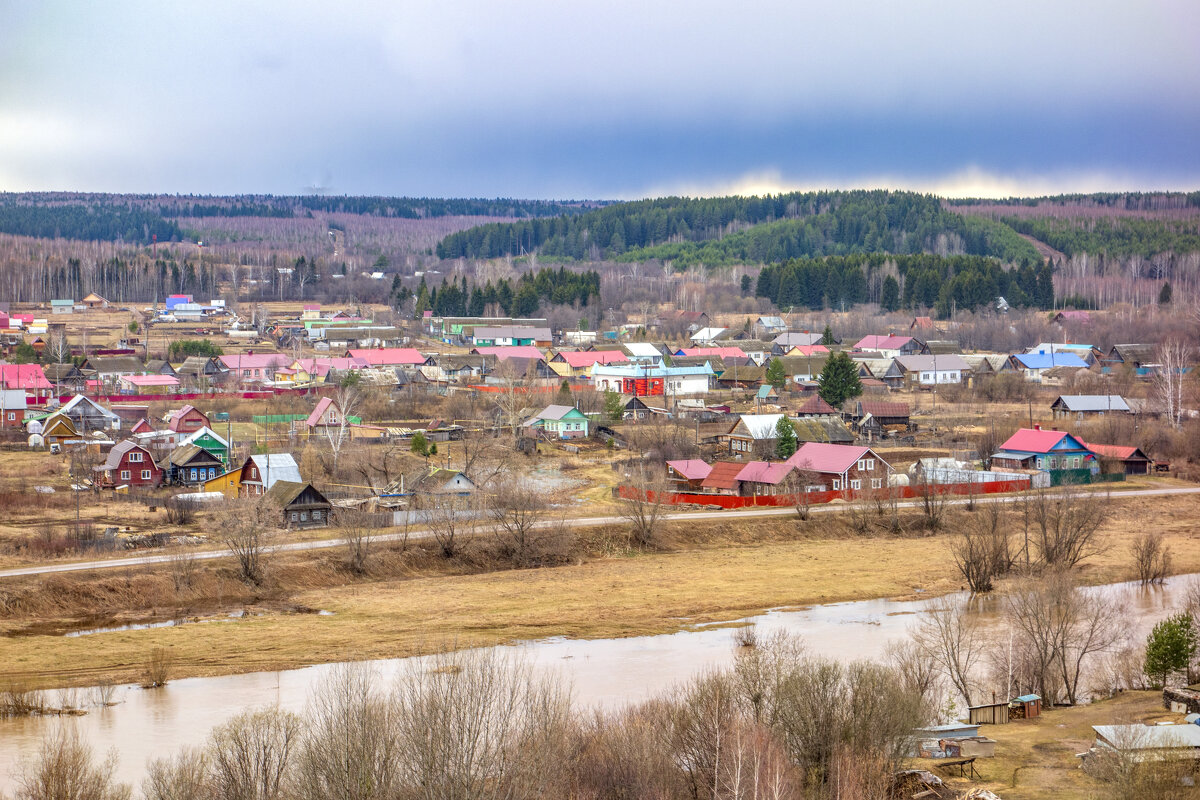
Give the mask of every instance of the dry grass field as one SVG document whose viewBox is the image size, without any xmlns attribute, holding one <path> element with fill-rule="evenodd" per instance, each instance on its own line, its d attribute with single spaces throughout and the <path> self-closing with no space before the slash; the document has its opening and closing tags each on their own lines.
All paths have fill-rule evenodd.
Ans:
<svg viewBox="0 0 1200 800">
<path fill-rule="evenodd" d="M 89 684 L 102 677 L 134 680 L 152 647 L 170 647 L 180 676 L 278 669 L 336 660 L 401 656 L 421 652 L 449 640 L 464 644 L 502 642 L 558 635 L 591 638 L 659 633 L 746 615 L 769 608 L 871 598 L 929 596 L 962 589 L 951 560 L 948 535 L 899 537 L 851 534 L 839 515 L 818 515 L 805 524 L 788 517 L 748 521 L 733 514 L 716 522 L 670 524 L 663 552 L 631 550 L 619 527 L 583 530 L 582 556 L 567 566 L 502 571 L 473 554 L 449 561 L 411 544 L 406 553 L 380 547 L 369 576 L 357 579 L 342 567 L 340 550 L 291 555 L 272 562 L 268 583 L 255 589 L 238 583 L 227 563 L 199 566 L 192 589 L 173 591 L 171 567 L 13 580 L 0 584 L 0 603 L 9 635 L 0 639 L 0 660 L 10 675 L 43 686 Z M 1152 514 L 1173 551 L 1175 573 L 1200 572 L 1200 534 L 1195 496 L 1115 498 L 1115 515 L 1103 530 L 1104 554 L 1089 560 L 1080 577 L 1090 584 L 1129 579 L 1128 545 Z M 195 616 L 216 619 L 245 606 L 256 613 L 244 619 L 71 638 L 36 633 L 78 626 Z M 318 609 L 333 611 L 329 617 L 304 612 Z"/>
</svg>

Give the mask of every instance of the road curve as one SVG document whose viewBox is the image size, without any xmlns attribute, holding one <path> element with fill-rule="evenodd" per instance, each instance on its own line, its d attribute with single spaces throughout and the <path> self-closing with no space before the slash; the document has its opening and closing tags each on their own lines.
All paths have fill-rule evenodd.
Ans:
<svg viewBox="0 0 1200 800">
<path fill-rule="evenodd" d="M 0 570 L 0 579 L 49 574 L 148 566 L 167 563 L 177 557 L 177 552 L 109 559 L 38 565 Z M 674 512 L 662 515 L 663 521 L 680 520 L 737 519 L 796 515 L 795 507 L 788 506 L 747 509 L 734 511 L 723 510 L 711 511 L 702 510 Z M 327 539 L 281 544 L 270 548 L 271 553 L 282 553 L 325 549 L 345 546 L 345 539 Z M 1147 489 L 1113 492 L 1113 498 L 1200 494 L 1200 487 Z M 595 526 L 621 524 L 625 521 L 621 516 L 612 515 L 568 520 L 572 526 Z M 204 550 L 191 553 L 196 560 L 224 559 L 232 557 L 226 550 Z M 1017 502 L 1023 495 L 1009 495 L 979 496 L 974 497 L 975 503 Z M 827 513 L 843 511 L 849 508 L 845 503 L 815 505 L 810 508 L 810 513 Z M 400 541 L 406 535 L 399 533 L 384 533 L 371 537 L 374 542 Z M 431 538 L 429 531 L 409 531 L 408 538 L 414 540 Z M 947 505 L 961 505 L 970 502 L 971 498 L 956 496 L 947 500 Z M 911 500 L 898 503 L 899 508 L 919 507 L 921 500 Z M 491 531 L 492 527 L 484 527 L 480 533 Z"/>
</svg>

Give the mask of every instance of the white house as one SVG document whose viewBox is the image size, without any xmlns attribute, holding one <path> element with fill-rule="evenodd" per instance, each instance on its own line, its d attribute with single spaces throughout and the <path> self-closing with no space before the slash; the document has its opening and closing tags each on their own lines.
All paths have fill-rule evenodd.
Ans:
<svg viewBox="0 0 1200 800">
<path fill-rule="evenodd" d="M 883 377 L 884 382 L 893 387 L 912 386 L 956 385 L 962 383 L 964 376 L 970 372 L 970 367 L 960 356 L 952 354 L 943 355 L 912 355 L 895 357 Z"/>
</svg>

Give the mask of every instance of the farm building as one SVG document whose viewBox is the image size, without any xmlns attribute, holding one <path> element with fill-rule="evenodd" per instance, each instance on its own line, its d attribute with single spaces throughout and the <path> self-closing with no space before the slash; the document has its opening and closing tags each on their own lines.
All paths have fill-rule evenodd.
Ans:
<svg viewBox="0 0 1200 800">
<path fill-rule="evenodd" d="M 712 470 L 711 466 L 701 459 L 680 459 L 666 462 L 668 479 L 672 482 L 672 488 L 678 491 L 700 491 L 704 480 Z"/>
<path fill-rule="evenodd" d="M 1100 459 L 1102 472 L 1122 472 L 1127 475 L 1148 474 L 1152 471 L 1153 461 L 1139 448 L 1135 446 L 1125 446 L 1089 443 L 1082 443 Z"/>
</svg>

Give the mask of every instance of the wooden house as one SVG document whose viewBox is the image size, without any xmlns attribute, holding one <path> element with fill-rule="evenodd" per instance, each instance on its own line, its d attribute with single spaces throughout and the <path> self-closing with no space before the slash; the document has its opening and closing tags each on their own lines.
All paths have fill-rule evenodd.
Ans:
<svg viewBox="0 0 1200 800">
<path fill-rule="evenodd" d="M 702 490 L 702 483 L 712 470 L 711 466 L 701 459 L 680 459 L 666 462 L 667 474 L 674 490 L 678 491 L 697 492 Z"/>
<path fill-rule="evenodd" d="M 332 505 L 329 500 L 310 483 L 281 480 L 276 482 L 267 493 L 268 499 L 280 507 L 282 516 L 282 527 L 289 530 L 325 527 L 329 524 Z"/>
<path fill-rule="evenodd" d="M 28 405 L 28 398 L 24 391 L 17 389 L 0 389 L 0 428 L 23 428 L 25 416 Z"/>
<path fill-rule="evenodd" d="M 722 442 L 726 444 L 730 455 L 743 456 L 773 448 L 777 435 L 776 426 L 785 415 L 781 413 L 775 414 L 742 414 L 721 438 Z"/>
<path fill-rule="evenodd" d="M 185 444 L 174 449 L 160 462 L 164 475 L 164 481 L 172 485 L 198 487 L 225 471 L 224 465 L 219 457 L 196 444 Z"/>
<path fill-rule="evenodd" d="M 892 467 L 868 447 L 815 442 L 805 442 L 785 463 L 806 474 L 806 486 L 822 486 L 824 491 L 849 491 L 878 490 L 887 488 Z"/>
<path fill-rule="evenodd" d="M 299 467 L 290 453 L 276 453 L 272 454 L 257 454 L 249 456 L 241 467 L 241 473 L 238 479 L 239 496 L 262 495 L 278 481 L 302 482 Z"/>
<path fill-rule="evenodd" d="M 189 404 L 173 412 L 168 422 L 168 429 L 180 435 L 188 435 L 211 425 L 208 416 L 193 406 Z"/>
<path fill-rule="evenodd" d="M 119 429 L 121 420 L 117 414 L 101 406 L 93 400 L 83 395 L 76 395 L 60 407 L 59 412 L 69 417 L 77 430 L 84 433 L 101 430 Z"/>
<path fill-rule="evenodd" d="M 560 439 L 587 438 L 589 429 L 589 420 L 582 412 L 572 406 L 558 405 L 551 404 L 525 423 L 527 428 L 541 430 L 547 437 Z"/>
<path fill-rule="evenodd" d="M 742 461 L 717 461 L 712 464 L 709 472 L 701 482 L 701 488 L 706 493 L 725 495 L 740 495 L 740 483 L 738 477 L 746 463 Z"/>
<path fill-rule="evenodd" d="M 223 473 L 213 478 L 208 479 L 204 484 L 203 491 L 208 492 L 220 492 L 227 498 L 232 499 L 238 497 L 240 493 L 240 478 L 243 470 L 239 467 Z"/>
<path fill-rule="evenodd" d="M 80 433 L 67 415 L 56 412 L 39 421 L 41 437 L 46 445 L 59 444 L 69 440 L 79 439 Z"/>
<path fill-rule="evenodd" d="M 108 307 L 109 303 L 106 299 L 93 292 L 83 298 L 82 303 L 85 308 L 90 310 L 97 309 L 103 309 Z"/>
<path fill-rule="evenodd" d="M 1119 472 L 1127 475 L 1150 474 L 1154 463 L 1141 449 L 1135 446 L 1122 446 L 1081 442 L 1092 452 L 1097 455 L 1101 463 L 1101 472 L 1106 474 Z"/>
<path fill-rule="evenodd" d="M 1053 482 L 1063 482 L 1082 479 L 1086 481 L 1086 475 L 1099 473 L 1100 465 L 1096 455 L 1078 438 L 1064 431 L 1044 430 L 1038 425 L 1031 429 L 1020 429 L 1001 445 L 1000 450 L 991 456 L 991 464 L 993 468 L 1017 470 L 1024 469 L 1034 469 L 1050 473 Z"/>
<path fill-rule="evenodd" d="M 642 420 L 657 416 L 662 417 L 669 416 L 665 398 L 661 396 L 632 396 L 623 407 L 622 414 L 623 419 Z"/>
<path fill-rule="evenodd" d="M 110 488 L 123 485 L 133 487 L 153 488 L 159 486 L 163 480 L 163 471 L 155 462 L 151 453 L 147 448 L 132 440 L 126 439 L 110 449 L 103 464 L 93 467 L 97 485 L 106 488 Z"/>
<path fill-rule="evenodd" d="M 308 430 L 312 432 L 322 428 L 331 427 L 336 428 L 342 424 L 342 413 L 336 402 L 331 397 L 322 397 L 304 423 Z"/>
<path fill-rule="evenodd" d="M 1119 395 L 1059 395 L 1051 405 L 1051 410 L 1055 418 L 1074 416 L 1077 420 L 1081 420 L 1086 417 L 1103 416 L 1107 414 L 1127 414 L 1132 413 L 1130 407 L 1124 398 Z"/>
</svg>

